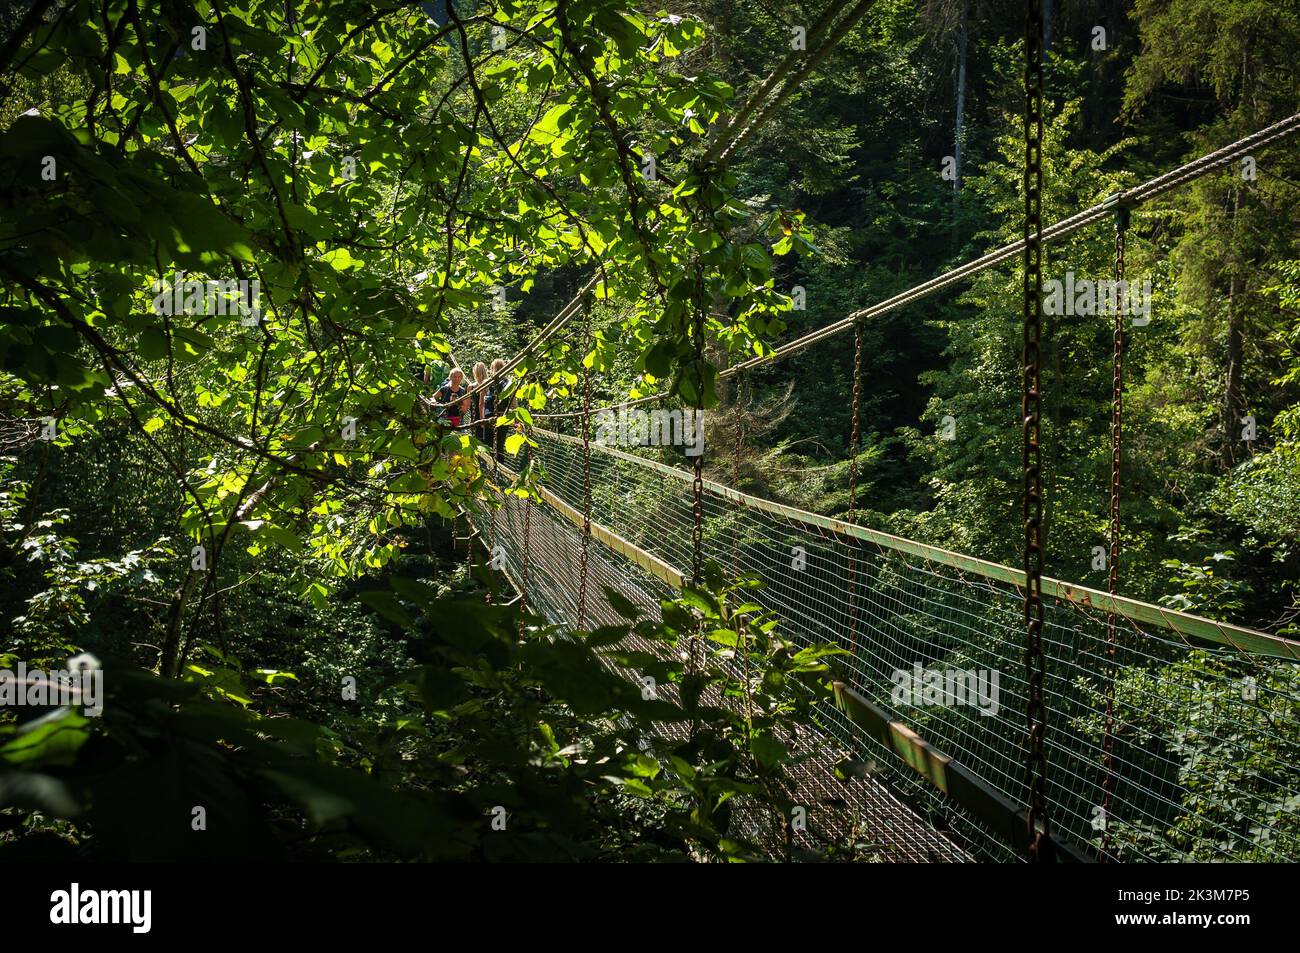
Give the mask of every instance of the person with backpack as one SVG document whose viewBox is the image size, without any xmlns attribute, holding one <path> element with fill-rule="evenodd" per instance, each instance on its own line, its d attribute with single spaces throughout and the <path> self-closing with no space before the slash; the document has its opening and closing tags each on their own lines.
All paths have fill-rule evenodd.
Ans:
<svg viewBox="0 0 1300 953">
<path fill-rule="evenodd" d="M 480 361 L 473 366 L 473 387 L 477 392 L 474 397 L 473 404 L 475 412 L 473 420 L 475 436 L 483 443 L 489 443 L 491 423 L 487 421 L 487 416 L 490 412 L 490 406 L 485 405 L 488 392 L 485 386 L 488 378 L 488 372 L 487 365 Z"/>
<path fill-rule="evenodd" d="M 440 405 L 439 412 L 440 419 L 445 420 L 452 428 L 460 428 L 465 421 L 469 404 L 463 371 L 457 367 L 452 367 L 448 377 L 433 395 L 435 404 Z"/>
<path fill-rule="evenodd" d="M 507 432 L 505 427 L 497 427 L 496 418 L 509 410 L 512 399 L 506 395 L 510 382 L 500 378 L 500 374 L 505 365 L 504 359 L 498 358 L 492 361 L 490 373 L 491 384 L 484 393 L 482 400 L 482 414 L 484 433 L 480 439 L 492 446 L 494 458 L 500 461 L 504 453 L 504 446 Z"/>
</svg>

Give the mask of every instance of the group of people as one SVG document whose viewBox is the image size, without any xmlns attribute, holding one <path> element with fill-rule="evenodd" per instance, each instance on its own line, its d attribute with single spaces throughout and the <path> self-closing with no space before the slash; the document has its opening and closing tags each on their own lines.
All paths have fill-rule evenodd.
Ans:
<svg viewBox="0 0 1300 953">
<path fill-rule="evenodd" d="M 500 453 L 500 447 L 504 442 L 504 430 L 496 427 L 496 418 L 508 408 L 510 401 L 504 392 L 509 380 L 500 379 L 499 374 L 505 363 L 503 359 L 498 358 L 492 361 L 490 368 L 482 362 L 478 362 L 472 367 L 473 383 L 467 381 L 460 367 L 452 367 L 447 377 L 433 394 L 433 401 L 439 408 L 440 419 L 452 428 L 461 429 L 472 427 L 477 438 Z"/>
</svg>

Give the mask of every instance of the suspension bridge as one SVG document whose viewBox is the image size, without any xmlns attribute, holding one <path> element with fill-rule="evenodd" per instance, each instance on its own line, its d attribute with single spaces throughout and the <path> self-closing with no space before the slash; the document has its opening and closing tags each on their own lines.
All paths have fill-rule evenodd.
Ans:
<svg viewBox="0 0 1300 953">
<path fill-rule="evenodd" d="M 513 471 L 493 464 L 492 502 L 475 520 L 485 545 L 505 557 L 504 574 L 535 613 L 564 628 L 618 623 L 621 617 L 603 594 L 606 586 L 653 617 L 660 601 L 690 582 L 702 559 L 763 580 L 753 600 L 780 616 L 783 635 L 801 645 L 834 644 L 850 653 L 836 685 L 836 705 L 825 709 L 794 750 L 819 752 L 801 770 L 810 800 L 830 816 L 824 832 L 864 831 L 885 857 L 895 859 L 1015 858 L 1029 846 L 1023 712 L 1034 688 L 1023 661 L 1026 572 L 876 531 L 849 520 L 834 519 L 763 499 L 637 453 L 591 442 L 592 415 L 648 402 L 644 399 L 540 417 L 528 431 L 543 480 L 532 499 L 506 493 Z M 1113 571 L 1107 592 L 1043 576 L 1044 703 L 1052 719 L 1044 734 L 1045 788 L 1061 857 L 1079 860 L 1291 860 L 1300 855 L 1300 769 L 1292 727 L 1300 710 L 1300 642 L 1121 597 Z M 898 674 L 916 668 L 1000 672 L 1000 715 L 967 708 L 901 707 L 892 700 Z M 772 351 L 773 362 L 1010 258 L 1026 246 L 1021 241 Z M 1300 129 L 1300 115 L 1188 165 L 1202 174 Z M 1106 217 L 1118 204 L 1113 200 L 1043 230 L 1056 238 Z M 1133 190 L 1130 206 L 1191 178 L 1184 168 Z M 1115 423 L 1112 562 L 1117 567 L 1119 424 Z M 834 779 L 834 765 L 845 757 L 872 770 L 846 784 Z M 857 455 L 859 374 L 855 374 L 853 451 Z M 546 428 L 575 422 L 582 437 Z M 739 375 L 762 360 L 724 371 Z"/>
<path fill-rule="evenodd" d="M 882 861 L 1056 860 L 1069 862 L 1300 861 L 1300 641 L 1122 596 L 1125 316 L 1120 295 L 1113 317 L 1107 576 L 1104 590 L 1051 576 L 1044 565 L 1040 352 L 1044 249 L 1103 223 L 1115 225 L 1115 281 L 1123 282 L 1130 212 L 1206 176 L 1227 171 L 1300 134 L 1300 112 L 1049 224 L 1042 221 L 1043 0 L 1027 0 L 1024 42 L 1023 237 L 719 371 L 730 384 L 735 433 L 730 481 L 720 477 L 728 462 L 592 441 L 592 421 L 600 412 L 674 403 L 668 390 L 595 407 L 591 366 L 583 366 L 580 408 L 507 416 L 528 438 L 518 459 L 478 446 L 484 494 L 464 511 L 481 555 L 490 552 L 504 582 L 556 639 L 626 621 L 618 606 L 630 602 L 646 619 L 660 619 L 662 603 L 699 581 L 706 563 L 761 582 L 746 597 L 777 617 L 780 635 L 799 647 L 836 645 L 831 696 L 783 741 L 793 756 L 794 799 L 808 811 L 806 828 L 758 811 L 736 810 L 733 831 L 749 840 L 791 841 L 814 852 L 850 842 Z M 859 521 L 858 489 L 865 324 L 1018 261 L 1023 282 L 1022 519 L 1009 531 L 1023 542 L 1024 564 L 1012 567 L 882 531 Z M 737 475 L 745 446 L 741 397 L 749 375 L 851 332 L 854 338 L 848 466 L 849 506 L 840 519 L 742 491 Z M 805 37 L 729 116 L 716 122 L 691 164 L 696 170 L 725 167 L 869 12 L 875 0 L 830 2 Z M 470 398 L 537 373 L 568 328 L 584 353 L 594 346 L 588 302 L 605 277 L 599 267 L 532 340 L 465 395 Z M 996 674 L 988 704 L 953 704 L 949 681 L 929 700 L 925 672 Z M 42 419 L 0 420 L 0 453 L 15 453 L 37 442 Z M 691 338 L 696 367 L 703 365 L 709 322 L 720 317 L 696 306 Z M 279 479 L 270 475 L 232 516 L 249 517 Z M 619 649 L 664 652 L 631 634 Z M 667 190 L 678 187 L 665 168 L 663 156 L 657 181 Z M 730 409 L 723 407 L 712 420 L 724 428 Z M 609 662 L 631 679 L 640 673 Z"/>
<path fill-rule="evenodd" d="M 705 561 L 762 580 L 751 599 L 778 615 L 782 636 L 799 645 L 832 644 L 845 649 L 834 683 L 834 704 L 824 704 L 790 747 L 801 756 L 798 784 L 822 842 L 851 837 L 867 841 L 884 860 L 1047 859 L 1082 861 L 1295 860 L 1300 857 L 1300 749 L 1293 730 L 1300 712 L 1300 642 L 1126 598 L 1119 594 L 1124 326 L 1122 306 L 1114 314 L 1109 573 L 1105 592 L 1043 574 L 1039 364 L 1043 247 L 1102 221 L 1116 223 L 1116 279 L 1123 281 L 1125 236 L 1131 209 L 1292 137 L 1300 128 L 1299 113 L 1048 226 L 1041 221 L 1042 3 L 1026 4 L 1024 237 L 719 373 L 742 389 L 746 374 L 850 330 L 855 331 L 849 510 L 844 520 L 799 510 L 705 478 L 703 456 L 685 470 L 640 451 L 592 443 L 593 414 L 669 400 L 662 392 L 595 409 L 590 369 L 584 369 L 581 410 L 522 416 L 538 481 L 527 496 L 511 492 L 519 474 L 484 453 L 488 489 L 482 504 L 466 513 L 478 541 L 498 556 L 503 574 L 532 613 L 564 631 L 622 622 L 609 592 L 656 617 L 660 602 L 699 578 Z M 1024 282 L 1024 566 L 1015 568 L 880 532 L 856 521 L 863 324 L 1020 256 Z M 866 0 L 841 11 L 834 4 L 809 32 L 809 55 L 788 56 L 719 130 L 704 161 L 727 159 L 872 5 Z M 998 673 L 998 709 L 899 702 L 899 673 L 935 670 Z M 562 329 L 580 315 L 597 280 L 595 274 L 528 345 L 471 394 L 528 371 Z M 698 360 L 704 354 L 704 316 L 701 308 L 692 334 Z M 741 814 L 735 824 L 751 828 L 764 822 Z M 738 413 L 735 453 L 744 448 Z"/>
<path fill-rule="evenodd" d="M 865 830 L 888 859 L 1016 858 L 1026 847 L 1023 713 L 1030 689 L 1022 668 L 1024 572 L 775 503 L 706 479 L 703 486 L 703 557 L 763 581 L 749 598 L 779 615 L 781 635 L 799 645 L 834 644 L 849 650 L 836 683 L 836 699 L 793 747 L 822 752 L 803 769 L 811 813 L 826 812 L 830 831 Z M 1300 782 L 1293 727 L 1300 708 L 1300 643 L 1044 577 L 1048 777 L 1047 798 L 1065 857 L 1125 860 L 1294 860 L 1300 853 L 1300 825 L 1295 801 Z M 660 601 L 690 582 L 693 516 L 691 472 L 547 430 L 536 429 L 534 455 L 547 477 L 535 500 L 504 492 L 513 473 L 501 465 L 491 507 L 474 520 L 486 547 L 504 557 L 504 575 L 539 617 L 567 629 L 621 623 L 606 586 L 654 618 Z M 930 669 L 998 671 L 1000 712 L 990 715 L 976 707 L 899 706 L 891 700 L 898 678 L 918 664 Z M 847 784 L 834 779 L 834 765 L 847 756 L 871 771 Z M 1201 774 L 1216 782 L 1216 790 L 1198 790 Z M 1293 755 L 1259 760 L 1258 749 Z M 1108 736 L 1113 757 L 1104 768 Z"/>
</svg>

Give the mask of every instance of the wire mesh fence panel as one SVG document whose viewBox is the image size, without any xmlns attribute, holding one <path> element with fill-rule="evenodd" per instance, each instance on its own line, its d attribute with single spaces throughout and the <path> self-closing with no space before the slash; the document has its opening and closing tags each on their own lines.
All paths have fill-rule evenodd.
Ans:
<svg viewBox="0 0 1300 953">
<path fill-rule="evenodd" d="M 836 769 L 849 759 L 842 734 L 822 725 L 809 725 L 785 740 L 797 766 L 791 771 L 793 800 L 806 808 L 807 829 L 793 830 L 786 819 L 772 817 L 770 810 L 741 798 L 732 819 L 732 832 L 778 850 L 788 837 L 795 852 L 806 849 L 826 850 L 829 846 L 860 859 L 904 862 L 969 860 L 971 856 L 873 776 L 837 777 Z M 480 513 L 475 521 L 496 531 L 489 541 L 501 570 L 514 588 L 523 593 L 532 612 L 561 631 L 557 638 L 575 629 L 582 535 L 580 527 L 551 507 L 498 491 L 490 494 L 496 508 L 490 520 Z M 586 564 L 589 575 L 587 614 L 588 626 L 617 625 L 624 621 L 606 596 L 606 586 L 635 604 L 648 618 L 659 618 L 659 601 L 671 597 L 672 587 L 619 554 L 593 541 Z M 662 654 L 665 647 L 630 636 L 621 647 Z M 681 741 L 681 725 L 656 725 L 660 738 Z M 657 686 L 664 700 L 675 701 L 676 686 Z M 611 661 L 609 665 L 635 681 L 641 673 L 621 668 Z M 528 506 L 527 557 L 525 570 L 525 510 Z M 718 696 L 713 703 L 730 703 Z"/>
<path fill-rule="evenodd" d="M 1121 599 L 1111 660 L 1104 595 L 1053 581 L 1045 606 L 1044 648 L 1048 658 L 1048 801 L 1058 834 L 1085 852 L 1121 860 L 1293 860 L 1300 857 L 1300 667 L 1285 658 L 1296 646 L 1266 635 Z M 1015 571 L 757 500 L 715 483 L 705 483 L 704 557 L 763 580 L 754 600 L 779 615 L 784 635 L 800 644 L 831 643 L 850 653 L 838 662 L 845 683 L 957 762 L 1008 802 L 1024 804 L 1025 679 L 1022 598 Z M 592 518 L 673 566 L 691 565 L 691 495 L 688 472 L 597 445 L 591 454 Z M 989 857 L 1008 858 L 1010 846 L 904 768 L 872 738 L 830 706 L 819 715 L 820 726 L 861 758 L 875 760 L 910 798 Z M 548 488 L 568 501 L 581 500 L 582 452 L 567 437 L 542 431 L 535 434 Z M 1111 793 L 1106 795 L 1102 745 L 1111 737 Z M 1112 694 L 1110 730 L 1106 726 L 1107 693 Z"/>
</svg>

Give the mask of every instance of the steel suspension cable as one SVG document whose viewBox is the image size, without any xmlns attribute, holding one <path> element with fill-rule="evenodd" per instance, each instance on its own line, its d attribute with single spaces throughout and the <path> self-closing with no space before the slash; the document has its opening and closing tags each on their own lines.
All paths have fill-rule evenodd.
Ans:
<svg viewBox="0 0 1300 953">
<path fill-rule="evenodd" d="M 564 328 L 576 313 L 580 313 L 586 295 L 596 284 L 602 272 L 597 271 L 582 287 L 579 291 L 533 339 L 495 372 L 489 374 L 483 383 L 468 390 L 462 399 L 466 397 L 473 398 L 497 382 L 506 378 L 512 371 L 540 349 L 548 340 Z M 431 409 L 438 410 L 451 406 L 455 401 L 444 403 L 430 403 Z"/>
<path fill-rule="evenodd" d="M 1106 218 L 1120 201 L 1131 208 L 1155 198 L 1248 154 L 1300 132 L 1300 112 L 1242 139 L 1068 217 L 1042 230 L 1040 244 L 1056 241 Z M 781 360 L 825 339 L 849 329 L 857 320 L 874 318 L 933 294 L 959 281 L 976 275 L 1014 257 L 1026 249 L 1023 238 L 904 291 L 879 303 L 851 314 L 760 356 L 729 368 L 721 376 Z"/>
<path fill-rule="evenodd" d="M 639 398 L 614 404 L 605 405 L 597 409 L 596 412 L 617 410 L 635 407 L 663 400 L 668 396 L 668 392 L 664 391 Z M 572 411 L 546 414 L 533 414 L 534 418 L 540 420 L 553 420 L 570 419 L 580 416 L 583 411 Z"/>
<path fill-rule="evenodd" d="M 1040 245 L 1061 240 L 1088 226 L 1107 218 L 1120 202 L 1132 209 L 1249 154 L 1275 144 L 1300 132 L 1300 113 L 1296 113 L 1265 128 L 1061 220 L 1043 229 L 1040 234 Z M 788 358 L 820 342 L 850 329 L 857 321 L 873 319 L 930 296 L 958 282 L 986 271 L 1024 252 L 1026 241 L 1022 238 L 956 267 L 891 297 L 810 332 L 763 355 L 735 364 L 719 373 L 720 379 Z M 665 391 L 632 400 L 607 405 L 597 410 L 615 410 L 663 399 Z M 552 419 L 577 416 L 573 413 L 534 416 Z"/>
<path fill-rule="evenodd" d="M 734 114 L 718 128 L 716 138 L 702 158 L 705 163 L 717 161 L 721 152 L 729 147 L 740 124 L 746 122 L 763 100 L 767 98 L 806 57 L 806 52 L 792 49 L 783 60 Z M 838 9 L 837 0 L 832 0 L 806 34 L 805 41 L 815 43 L 830 23 Z"/>
<path fill-rule="evenodd" d="M 1022 410 L 1023 442 L 1023 509 L 1025 586 L 1023 600 L 1026 640 L 1023 664 L 1029 689 L 1026 710 L 1027 732 L 1026 775 L 1028 802 L 1027 818 L 1030 862 L 1042 862 L 1052 859 L 1051 829 L 1046 797 L 1046 759 L 1044 749 L 1046 710 L 1044 691 L 1046 661 L 1043 649 L 1044 609 L 1042 599 L 1042 580 L 1044 551 L 1041 470 L 1041 385 L 1042 233 L 1041 208 L 1042 190 L 1043 78 L 1042 61 L 1043 23 L 1042 0 L 1026 0 L 1023 138 L 1025 148 L 1023 182 L 1024 208 Z"/>
<path fill-rule="evenodd" d="M 867 12 L 875 0 L 859 0 L 858 4 L 841 20 L 828 40 L 809 55 L 801 51 L 792 51 L 742 107 L 720 130 L 718 136 L 702 157 L 703 165 L 726 161 L 762 125 L 797 86 L 829 53 Z M 591 277 L 582 288 L 531 342 L 506 364 L 495 376 L 506 375 L 565 326 L 580 311 L 583 297 L 592 290 L 600 276 L 599 272 Z M 808 43 L 815 42 L 825 31 L 840 9 L 833 1 L 807 34 Z M 793 70 L 793 77 L 785 81 Z M 437 410 L 445 405 L 434 405 Z"/>
</svg>

